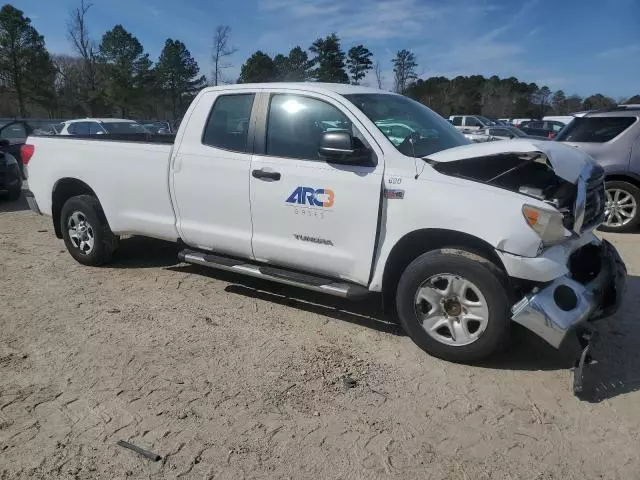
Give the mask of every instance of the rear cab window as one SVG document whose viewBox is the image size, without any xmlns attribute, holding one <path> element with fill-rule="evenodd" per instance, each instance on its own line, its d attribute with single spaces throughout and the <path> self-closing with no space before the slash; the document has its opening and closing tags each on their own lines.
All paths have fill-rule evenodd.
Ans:
<svg viewBox="0 0 640 480">
<path fill-rule="evenodd" d="M 577 117 L 558 134 L 557 141 L 596 143 L 604 143 L 614 139 L 625 131 L 637 121 L 637 117 L 629 116 L 623 117 Z"/>
<path fill-rule="evenodd" d="M 248 138 L 250 120 L 255 94 L 251 93 L 243 93 L 239 94 L 223 94 L 217 97 L 209 115 L 202 137 L 202 143 L 209 146 L 237 152 L 250 153 L 251 149 Z"/>
</svg>

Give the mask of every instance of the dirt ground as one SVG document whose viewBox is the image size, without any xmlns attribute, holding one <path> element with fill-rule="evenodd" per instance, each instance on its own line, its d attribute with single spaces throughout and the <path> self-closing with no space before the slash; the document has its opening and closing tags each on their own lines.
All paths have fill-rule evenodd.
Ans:
<svg viewBox="0 0 640 480">
<path fill-rule="evenodd" d="M 0 202 L 0 479 L 245 478 L 334 479 L 625 479 L 640 478 L 640 324 L 640 235 L 606 236 L 618 246 L 630 269 L 629 288 L 621 311 L 602 327 L 602 335 L 595 354 L 600 361 L 587 376 L 588 399 L 579 401 L 572 393 L 570 368 L 578 350 L 574 342 L 557 352 L 522 329 L 516 332 L 512 348 L 489 364 L 473 367 L 451 364 L 427 356 L 383 316 L 373 300 L 353 304 L 300 290 L 177 263 L 175 245 L 139 238 L 124 240 L 117 262 L 108 268 L 87 268 L 76 263 L 54 236 L 49 219 L 30 213 L 23 202 Z M 121 438 L 160 454 L 163 460 L 154 462 L 116 445 Z"/>
</svg>

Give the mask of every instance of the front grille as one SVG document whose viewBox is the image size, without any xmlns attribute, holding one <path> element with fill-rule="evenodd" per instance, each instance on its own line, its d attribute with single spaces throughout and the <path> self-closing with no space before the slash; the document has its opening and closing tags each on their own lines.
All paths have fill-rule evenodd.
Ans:
<svg viewBox="0 0 640 480">
<path fill-rule="evenodd" d="M 582 229 L 585 230 L 599 224 L 604 220 L 605 202 L 605 184 L 604 180 L 605 174 L 604 169 L 597 164 L 593 169 L 586 186 L 586 196 L 584 220 Z"/>
</svg>

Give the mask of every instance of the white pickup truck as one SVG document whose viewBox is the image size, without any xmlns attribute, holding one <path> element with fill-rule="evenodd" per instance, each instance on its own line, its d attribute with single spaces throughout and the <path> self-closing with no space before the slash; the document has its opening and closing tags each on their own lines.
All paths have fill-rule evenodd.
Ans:
<svg viewBox="0 0 640 480">
<path fill-rule="evenodd" d="M 395 313 L 407 334 L 428 353 L 452 361 L 472 362 L 492 354 L 506 342 L 513 321 L 523 325 L 557 348 L 570 331 L 588 328 L 592 321 L 615 312 L 627 279 L 625 267 L 613 246 L 592 234 L 604 216 L 603 171 L 584 153 L 558 143 L 521 140 L 472 144 L 449 123 L 426 107 L 400 95 L 357 86 L 311 83 L 233 85 L 204 89 L 191 104 L 175 138 L 164 135 L 126 141 L 119 138 L 30 137 L 27 142 L 28 200 L 33 210 L 52 217 L 55 230 L 77 262 L 93 266 L 108 263 L 118 245 L 119 236 L 133 234 L 184 243 L 181 260 L 346 297 L 381 292 L 386 308 Z"/>
</svg>

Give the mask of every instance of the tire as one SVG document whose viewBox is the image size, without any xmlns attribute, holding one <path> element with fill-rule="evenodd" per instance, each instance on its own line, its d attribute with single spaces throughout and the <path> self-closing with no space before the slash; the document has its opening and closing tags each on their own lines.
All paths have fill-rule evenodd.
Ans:
<svg viewBox="0 0 640 480">
<path fill-rule="evenodd" d="M 11 201 L 16 201 L 20 198 L 21 192 L 21 188 L 20 187 L 9 190 L 8 195 L 8 200 Z"/>
<path fill-rule="evenodd" d="M 101 207 L 97 199 L 88 195 L 80 195 L 68 199 L 63 206 L 61 213 L 61 229 L 66 247 L 73 258 L 81 264 L 92 266 L 100 266 L 110 261 L 117 246 L 118 238 L 111 232 Z M 71 231 L 74 231 L 74 237 L 71 236 Z"/>
<path fill-rule="evenodd" d="M 599 228 L 600 231 L 624 233 L 634 231 L 640 226 L 640 189 L 631 183 L 615 180 L 617 181 L 607 181 L 605 186 L 607 207 L 605 211 L 605 222 Z M 618 214 L 611 210 L 610 201 L 615 203 L 616 194 L 613 192 L 618 192 Z M 631 214 L 631 217 L 626 216 Z"/>
<path fill-rule="evenodd" d="M 444 249 L 423 253 L 407 267 L 400 278 L 396 294 L 396 307 L 400 323 L 409 337 L 421 348 L 431 355 L 451 362 L 472 363 L 484 359 L 501 350 L 507 343 L 511 323 L 509 289 L 506 277 L 493 263 L 475 254 L 463 250 Z M 464 298 L 455 296 L 452 292 L 444 293 L 450 286 L 456 291 L 463 291 Z M 423 327 L 422 320 L 429 327 L 431 334 Z M 433 305 L 427 300 L 433 298 Z"/>
</svg>

